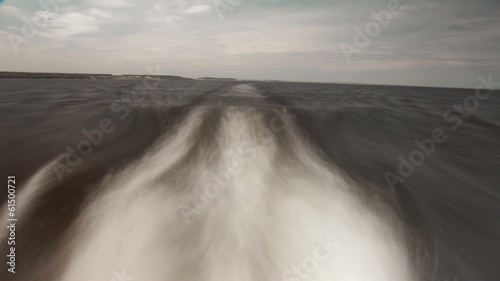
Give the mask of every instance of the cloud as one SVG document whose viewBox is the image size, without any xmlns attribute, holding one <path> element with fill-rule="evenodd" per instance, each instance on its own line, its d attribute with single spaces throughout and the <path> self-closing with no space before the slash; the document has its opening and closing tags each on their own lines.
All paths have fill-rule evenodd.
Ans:
<svg viewBox="0 0 500 281">
<path fill-rule="evenodd" d="M 21 9 L 15 6 L 11 5 L 3 5 L 1 6 L 0 7 L 0 14 L 4 15 L 8 17 L 17 18 L 27 17 L 26 13 Z"/>
<path fill-rule="evenodd" d="M 73 12 L 58 16 L 57 16 L 50 22 L 49 30 L 46 30 L 43 34 L 48 37 L 55 37 L 62 38 L 76 35 L 93 33 L 100 32 L 99 23 L 96 17 L 91 15 L 79 12 Z"/>
<path fill-rule="evenodd" d="M 499 72 L 500 58 L 497 48 L 500 41 L 500 18 L 496 15 L 500 2 L 491 1 L 491 5 L 466 5 L 465 1 L 455 0 L 405 2 L 404 9 L 380 32 L 360 54 L 353 54 L 353 62 L 349 65 L 338 45 L 342 42 L 353 44 L 356 33 L 354 28 L 373 20 L 371 13 L 387 8 L 387 1 L 333 1 L 329 0 L 297 1 L 249 0 L 227 11 L 223 22 L 212 10 L 212 0 L 95 0 L 71 1 L 55 13 L 40 10 L 28 16 L 25 11 L 35 11 L 41 9 L 36 1 L 26 4 L 12 0 L 0 7 L 0 37 L 6 37 L 5 32 L 16 32 L 20 35 L 24 24 L 23 15 L 41 24 L 39 38 L 31 40 L 29 44 L 21 46 L 23 56 L 8 56 L 12 53 L 8 40 L 0 40 L 1 67 L 7 70 L 47 70 L 77 72 L 85 71 L 110 73 L 141 72 L 147 64 L 166 64 L 169 72 L 190 77 L 203 76 L 236 76 L 240 78 L 279 79 L 290 80 L 371 82 L 381 83 L 397 77 L 418 81 L 430 78 L 461 81 L 474 80 L 478 72 Z"/>
<path fill-rule="evenodd" d="M 108 23 L 115 21 L 116 19 L 112 14 L 96 8 L 91 8 L 83 12 L 75 11 L 59 15 L 44 11 L 37 11 L 32 17 L 33 22 L 43 23 L 40 35 L 41 37 L 57 39 L 64 39 L 73 36 L 95 34 L 103 31 L 102 26 Z"/>
<path fill-rule="evenodd" d="M 204 13 L 212 10 L 212 7 L 209 5 L 201 4 L 199 5 L 195 5 L 191 6 L 184 11 L 184 13 L 191 14 L 195 14 Z"/>
<path fill-rule="evenodd" d="M 123 7 L 130 7 L 134 5 L 128 0 L 89 0 L 86 2 L 92 6 L 96 6 L 112 8 Z"/>
</svg>

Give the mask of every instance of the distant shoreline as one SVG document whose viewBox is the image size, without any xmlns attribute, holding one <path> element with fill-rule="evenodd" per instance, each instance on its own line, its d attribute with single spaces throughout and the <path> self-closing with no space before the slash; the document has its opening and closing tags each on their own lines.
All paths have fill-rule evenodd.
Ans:
<svg viewBox="0 0 500 281">
<path fill-rule="evenodd" d="M 5 78 L 33 79 L 98 79 L 115 79 L 122 80 L 145 79 L 150 79 L 157 78 L 169 80 L 192 80 L 191 78 L 187 78 L 179 76 L 163 75 L 140 75 L 124 74 L 120 75 L 104 74 L 68 73 L 54 73 L 32 72 L 4 72 L 0 71 L 0 79 Z"/>
<path fill-rule="evenodd" d="M 224 81 L 235 81 L 258 82 L 299 83 L 326 84 L 348 85 L 367 86 L 399 87 L 430 88 L 455 89 L 467 89 L 472 90 L 475 88 L 469 87 L 456 87 L 434 86 L 405 85 L 389 84 L 368 84 L 357 82 L 319 82 L 297 81 L 273 80 L 246 79 L 224 78 L 211 77 L 189 78 L 179 76 L 169 75 L 125 74 L 118 75 L 108 74 L 71 73 L 56 73 L 34 72 L 16 72 L 0 71 L 0 79 L 72 79 L 95 80 L 140 80 L 149 79 L 176 80 L 185 80 Z"/>
<path fill-rule="evenodd" d="M 0 71 L 0 79 L 4 78 L 5 79 L 86 79 L 97 80 L 95 79 L 104 80 L 127 80 L 152 79 L 175 80 L 205 80 L 228 81 L 238 81 L 237 79 L 231 78 L 203 77 L 194 79 L 195 78 L 188 78 L 180 76 L 168 75 L 151 75 L 123 74 L 119 75 L 105 74 L 73 73 L 56 73 L 34 72 L 12 72 Z"/>
</svg>

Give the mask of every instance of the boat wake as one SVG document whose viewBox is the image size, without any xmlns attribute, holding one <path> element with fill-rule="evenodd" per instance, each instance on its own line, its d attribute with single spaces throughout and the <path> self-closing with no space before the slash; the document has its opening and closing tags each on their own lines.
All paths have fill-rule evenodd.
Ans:
<svg viewBox="0 0 500 281">
<path fill-rule="evenodd" d="M 368 202 L 357 183 L 330 164 L 299 128 L 294 117 L 287 108 L 226 103 L 214 100 L 192 106 L 140 157 L 119 170 L 111 171 L 102 179 L 77 194 L 83 197 L 81 204 L 62 200 L 60 204 L 74 215 L 60 221 L 60 230 L 40 228 L 42 232 L 59 232 L 61 237 L 51 247 L 26 250 L 27 257 L 41 255 L 46 258 L 23 275 L 24 281 L 41 280 L 82 281 L 141 280 L 154 281 L 177 280 L 202 281 L 239 280 L 243 281 L 288 280 L 390 281 L 419 280 L 416 271 L 410 260 L 402 224 L 383 200 Z M 34 213 L 29 210 L 35 206 L 49 208 L 63 208 L 44 203 L 41 195 L 60 192 L 48 163 L 19 194 L 20 211 L 19 223 L 27 222 Z M 260 98 L 259 92 L 250 85 L 232 87 L 226 97 Z M 266 103 L 262 98 L 255 103 Z"/>
</svg>

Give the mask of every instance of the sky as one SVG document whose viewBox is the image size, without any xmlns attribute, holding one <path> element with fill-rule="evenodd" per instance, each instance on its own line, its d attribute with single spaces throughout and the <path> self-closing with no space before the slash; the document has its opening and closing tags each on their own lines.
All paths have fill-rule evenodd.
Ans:
<svg viewBox="0 0 500 281">
<path fill-rule="evenodd" d="M 240 79 L 252 79 L 321 82 L 334 82 L 476 88 L 478 77 L 492 75 L 494 81 L 500 81 L 500 0 L 465 1 L 461 0 L 224 0 L 36 0 L 0 0 L 0 71 L 8 71 L 178 75 L 188 77 L 230 77 Z"/>
</svg>

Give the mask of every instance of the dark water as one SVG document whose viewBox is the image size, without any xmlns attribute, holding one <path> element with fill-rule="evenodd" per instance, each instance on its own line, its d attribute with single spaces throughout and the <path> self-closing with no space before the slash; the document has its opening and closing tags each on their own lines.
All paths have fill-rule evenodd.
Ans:
<svg viewBox="0 0 500 281">
<path fill-rule="evenodd" d="M 140 80 L 45 80 L 1 79 L 0 84 L 0 129 L 2 136 L 0 140 L 0 170 L 4 179 L 15 174 L 19 192 L 32 175 L 46 163 L 67 154 L 67 147 L 74 150 L 85 136 L 83 130 L 89 132 L 102 126 L 100 122 L 105 118 L 109 119 L 104 127 L 114 126 L 113 133 L 103 134 L 102 143 L 93 147 L 89 156 L 84 156 L 74 168 L 66 166 L 55 172 L 60 181 L 52 191 L 39 197 L 29 213 L 29 219 L 17 232 L 17 275 L 8 274 L 6 262 L 1 263 L 0 280 L 46 280 L 31 277 L 49 264 L 46 259 L 54 251 L 65 231 L 78 214 L 86 196 L 92 193 L 91 187 L 111 171 L 115 171 L 139 157 L 163 135 L 176 127 L 181 119 L 199 104 L 210 104 L 222 107 L 229 105 L 245 105 L 278 110 L 285 109 L 292 114 L 305 137 L 319 149 L 324 158 L 366 188 L 363 192 L 367 198 L 383 198 L 405 224 L 408 252 L 426 280 L 500 281 L 500 99 L 496 91 L 486 97 L 483 90 L 482 99 L 474 99 L 475 90 L 457 89 L 354 85 L 179 80 L 144 83 Z M 237 84 L 251 84 L 261 96 L 231 95 L 231 90 Z M 2 261 L 6 260 L 6 242 L 2 240 Z M 454 106 L 463 104 L 468 101 L 468 111 Z M 4 187 L 0 194 L 4 204 L 7 193 Z M 405 162 L 402 173 L 397 169 Z"/>
</svg>

